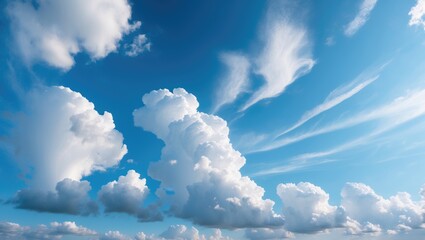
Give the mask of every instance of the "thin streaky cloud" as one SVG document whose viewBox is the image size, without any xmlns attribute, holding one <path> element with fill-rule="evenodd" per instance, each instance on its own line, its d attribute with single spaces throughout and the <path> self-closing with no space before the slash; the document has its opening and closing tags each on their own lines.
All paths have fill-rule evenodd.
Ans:
<svg viewBox="0 0 425 240">
<path fill-rule="evenodd" d="M 303 115 L 293 126 L 282 132 L 277 135 L 275 139 L 296 129 L 300 127 L 307 122 L 320 114 L 329 110 L 350 98 L 362 90 L 370 84 L 379 78 L 379 74 L 385 65 L 380 67 L 369 72 L 365 72 L 359 75 L 358 77 L 348 84 L 340 87 L 332 91 L 326 98 L 324 102 L 303 114 Z"/>
<path fill-rule="evenodd" d="M 377 2 L 377 0 L 364 0 L 360 6 L 360 7 L 359 11 L 355 17 L 351 22 L 347 24 L 344 30 L 344 34 L 349 37 L 350 37 L 357 33 L 358 30 L 368 21 L 370 14 L 374 8 Z"/>
<path fill-rule="evenodd" d="M 233 102 L 243 93 L 248 91 L 249 85 L 249 81 L 250 63 L 248 59 L 244 55 L 237 53 L 223 53 L 220 57 L 221 61 L 225 64 L 227 68 L 227 72 L 225 76 L 221 81 L 219 88 L 216 90 L 215 103 L 212 113 L 216 113 L 220 110 L 223 105 L 229 104 Z"/>
<path fill-rule="evenodd" d="M 321 128 L 303 133 L 302 134 L 277 140 L 271 143 L 249 152 L 251 153 L 269 151 L 309 138 L 323 134 L 351 127 L 371 121 L 380 120 L 396 123 L 401 121 L 401 123 L 419 116 L 425 113 L 425 89 L 422 90 L 411 93 L 406 96 L 397 98 L 385 105 L 365 112 L 360 113 L 350 118 L 326 126 Z"/>
<path fill-rule="evenodd" d="M 284 166 L 275 167 L 268 169 L 259 171 L 251 175 L 254 176 L 259 176 L 282 173 L 285 173 L 298 170 L 319 164 L 330 162 L 328 159 L 320 160 L 320 158 L 327 158 L 332 155 L 346 151 L 362 145 L 370 144 L 373 141 L 379 136 L 401 125 L 419 117 L 425 115 L 425 89 L 415 93 L 404 99 L 401 98 L 394 100 L 402 103 L 393 109 L 394 112 L 398 112 L 398 114 L 394 115 L 389 119 L 385 123 L 368 134 L 356 138 L 348 142 L 324 151 L 312 152 L 305 153 L 292 157 L 289 164 Z M 316 162 L 311 162 L 312 158 L 318 161 Z"/>
</svg>

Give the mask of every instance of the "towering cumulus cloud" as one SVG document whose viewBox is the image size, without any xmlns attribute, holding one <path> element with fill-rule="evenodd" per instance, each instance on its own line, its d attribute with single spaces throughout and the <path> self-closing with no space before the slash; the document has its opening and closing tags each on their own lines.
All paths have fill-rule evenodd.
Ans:
<svg viewBox="0 0 425 240">
<path fill-rule="evenodd" d="M 17 45 L 24 60 L 29 64 L 35 61 L 42 61 L 52 66 L 66 70 L 70 68 L 74 63 L 74 55 L 83 51 L 88 53 L 92 59 L 101 59 L 117 49 L 119 42 L 124 35 L 140 26 L 140 21 L 133 24 L 128 23 L 131 17 L 131 7 L 127 0 L 93 0 L 89 1 L 81 0 L 64 0 L 60 1 L 52 0 L 20 0 L 16 1 L 12 1 L 8 7 L 8 13 L 11 19 L 13 26 L 13 32 L 15 36 Z"/>
<path fill-rule="evenodd" d="M 195 96 L 180 88 L 172 91 L 165 89 L 150 92 L 143 97 L 144 106 L 134 111 L 134 117 L 135 125 L 153 133 L 165 143 L 160 161 L 151 164 L 149 168 L 149 176 L 162 182 L 156 194 L 171 205 L 171 211 L 177 216 L 189 219 L 201 225 L 231 228 L 277 226 L 283 224 L 281 217 L 275 214 L 272 209 L 275 202 L 268 199 L 263 200 L 264 190 L 248 177 L 241 175 L 240 170 L 245 163 L 245 158 L 237 151 L 233 149 L 228 136 L 229 130 L 225 121 L 217 116 L 210 115 L 197 111 L 198 103 Z"/>
<path fill-rule="evenodd" d="M 94 104 L 90 102 L 80 94 L 64 87 L 41 87 L 31 91 L 26 98 L 24 114 L 18 117 L 10 137 L 10 142 L 15 151 L 17 161 L 23 169 L 30 188 L 19 192 L 16 200 L 20 207 L 57 212 L 62 208 L 51 209 L 58 205 L 62 206 L 67 200 L 72 205 L 79 204 L 79 201 L 70 201 L 74 199 L 82 199 L 90 189 L 90 184 L 86 181 L 79 182 L 83 177 L 89 175 L 94 171 L 102 171 L 117 164 L 127 152 L 127 148 L 123 143 L 123 135 L 116 130 L 111 113 L 106 112 L 101 116 L 94 108 Z M 36 204 L 37 200 L 25 199 L 31 196 L 45 197 L 45 201 L 39 201 L 43 206 Z M 74 213 L 79 212 L 74 210 L 68 212 Z M 59 202 L 48 203 L 50 200 Z"/>
</svg>

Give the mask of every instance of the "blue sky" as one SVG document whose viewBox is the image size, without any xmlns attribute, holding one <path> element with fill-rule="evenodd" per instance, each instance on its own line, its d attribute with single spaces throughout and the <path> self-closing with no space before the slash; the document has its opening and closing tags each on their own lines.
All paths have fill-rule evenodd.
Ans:
<svg viewBox="0 0 425 240">
<path fill-rule="evenodd" d="M 425 88 L 425 1 L 340 0 L 324 1 L 160 1 L 147 0 L 37 1 L 2 1 L 0 23 L 0 190 L 0 238 L 5 239 L 395 239 L 418 239 L 425 234 L 425 178 L 424 174 Z"/>
</svg>

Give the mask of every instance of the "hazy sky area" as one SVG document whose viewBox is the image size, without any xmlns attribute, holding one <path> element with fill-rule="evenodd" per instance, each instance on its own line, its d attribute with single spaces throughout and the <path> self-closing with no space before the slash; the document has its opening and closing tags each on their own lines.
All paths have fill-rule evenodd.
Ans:
<svg viewBox="0 0 425 240">
<path fill-rule="evenodd" d="M 231 0 L 227 1 L 187 0 L 0 0 L 0 211 L 0 240 L 24 239 L 163 240 L 293 239 L 308 240 L 425 240 L 425 0 Z"/>
</svg>

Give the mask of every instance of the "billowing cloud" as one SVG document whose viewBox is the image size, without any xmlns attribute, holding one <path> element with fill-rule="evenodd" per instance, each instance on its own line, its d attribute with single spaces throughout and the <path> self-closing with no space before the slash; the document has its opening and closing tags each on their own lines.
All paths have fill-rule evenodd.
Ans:
<svg viewBox="0 0 425 240">
<path fill-rule="evenodd" d="M 424 203 L 418 202 L 414 202 L 409 194 L 404 192 L 399 193 L 386 199 L 374 192 L 373 189 L 366 185 L 361 183 L 347 183 L 343 189 L 341 194 L 342 198 L 342 202 L 341 206 L 345 209 L 347 215 L 354 223 L 354 227 L 349 228 L 349 232 L 353 233 L 366 232 L 379 232 L 383 230 L 396 232 L 407 231 L 424 227 L 425 213 Z"/>
<path fill-rule="evenodd" d="M 424 20 L 425 12 L 425 0 L 417 0 L 417 2 L 415 6 L 410 9 L 409 14 L 411 17 L 410 21 L 409 19 L 409 26 L 418 25 L 424 28 L 425 31 L 425 18 Z"/>
<path fill-rule="evenodd" d="M 214 113 L 218 111 L 222 106 L 234 102 L 239 95 L 247 91 L 249 83 L 250 63 L 246 57 L 241 54 L 235 53 L 223 53 L 220 57 L 221 61 L 226 65 L 227 71 L 225 75 L 221 80 L 220 85 L 216 91 L 215 103 L 213 109 Z"/>
<path fill-rule="evenodd" d="M 151 43 L 145 34 L 140 34 L 133 38 L 133 40 L 132 43 L 128 44 L 125 45 L 126 50 L 125 54 L 128 56 L 133 57 L 135 57 L 146 51 L 150 51 L 151 45 Z"/>
<path fill-rule="evenodd" d="M 133 239 L 123 234 L 118 231 L 109 231 L 100 236 L 99 240 L 130 240 Z"/>
<path fill-rule="evenodd" d="M 118 48 L 118 44 L 124 35 L 139 27 L 140 21 L 133 24 L 129 23 L 131 16 L 131 6 L 127 0 L 96 0 L 92 1 L 78 0 L 54 1 L 56 0 L 37 0 L 35 1 L 23 0 L 11 1 L 8 7 L 8 13 L 11 19 L 13 32 L 15 36 L 15 41 L 24 61 L 30 64 L 36 61 L 41 61 L 46 63 L 51 66 L 66 70 L 72 67 L 74 63 L 74 55 L 80 52 L 86 52 L 91 58 L 95 60 L 103 58 Z"/>
<path fill-rule="evenodd" d="M 190 228 L 184 225 L 171 225 L 170 227 L 158 236 L 154 235 L 148 235 L 140 231 L 136 236 L 135 240 L 169 240 L 167 239 L 174 240 L 191 240 L 195 239 L 200 240 L 231 240 L 231 238 L 223 235 L 219 229 L 215 229 L 213 235 L 209 236 L 204 235 L 199 233 L 198 229 L 194 227 Z"/>
<path fill-rule="evenodd" d="M 283 214 L 285 218 L 285 229 L 292 232 L 309 233 L 313 233 L 327 229 L 341 226 L 345 220 L 344 210 L 335 206 L 331 206 L 329 203 L 329 195 L 319 187 L 307 182 L 302 182 L 295 185 L 291 183 L 287 184 L 279 184 L 277 187 L 277 192 L 283 203 Z"/>
<path fill-rule="evenodd" d="M 146 94 L 142 99 L 145 106 L 134 111 L 134 120 L 136 125 L 154 133 L 159 138 L 164 141 L 165 146 L 162 150 L 161 160 L 150 164 L 148 172 L 151 177 L 162 182 L 156 193 L 161 199 L 171 205 L 171 210 L 176 216 L 190 219 L 197 224 L 227 228 L 260 227 L 275 226 L 284 224 L 281 218 L 272 211 L 274 202 L 268 199 L 263 199 L 264 190 L 248 177 L 241 175 L 240 170 L 245 163 L 245 158 L 237 151 L 233 149 L 228 136 L 229 130 L 225 121 L 217 116 L 210 115 L 197 111 L 199 104 L 194 96 L 183 89 L 174 89 L 173 92 L 163 89 Z"/>
<path fill-rule="evenodd" d="M 287 17 L 283 17 L 273 13 L 268 14 L 269 19 L 265 27 L 264 33 L 265 37 L 264 48 L 257 58 L 254 71 L 263 77 L 265 81 L 263 85 L 257 90 L 252 95 L 240 110 L 245 110 L 256 103 L 264 99 L 276 97 L 283 93 L 287 87 L 300 77 L 310 72 L 316 62 L 312 58 L 311 44 L 309 40 L 307 31 L 303 26 L 297 25 L 293 22 L 289 21 Z M 276 11 L 274 9 L 269 11 Z"/>
<path fill-rule="evenodd" d="M 386 199 L 374 192 L 372 188 L 362 183 L 347 183 L 340 193 L 342 198 L 340 206 L 333 206 L 329 204 L 329 195 L 319 187 L 306 182 L 296 184 L 279 184 L 277 188 L 277 193 L 282 200 L 283 206 L 283 215 L 285 218 L 285 223 L 284 228 L 272 229 L 264 229 L 258 232 L 252 239 L 267 239 L 260 236 L 274 236 L 275 233 L 284 233 L 284 230 L 301 233 L 314 233 L 328 229 L 339 228 L 343 228 L 346 234 L 351 235 L 364 235 L 375 236 L 383 234 L 392 235 L 400 233 L 408 232 L 414 229 L 425 229 L 425 197 L 421 189 L 422 200 L 417 202 L 413 201 L 408 193 L 402 192 L 390 197 Z M 252 228 L 246 234 L 253 234 Z"/>
<path fill-rule="evenodd" d="M 67 178 L 57 183 L 55 191 L 45 191 L 37 189 L 26 189 L 18 191 L 13 199 L 8 202 L 15 204 L 17 208 L 27 209 L 41 212 L 64 213 L 78 215 L 83 215 L 94 214 L 98 212 L 98 205 L 88 197 L 88 193 L 91 189 L 89 181 L 76 181 Z"/>
<path fill-rule="evenodd" d="M 22 114 L 16 117 L 8 142 L 14 150 L 15 158 L 24 172 L 29 188 L 19 191 L 10 202 L 15 203 L 17 207 L 39 211 L 57 212 L 73 214 L 88 214 L 97 212 L 97 205 L 90 200 L 87 195 L 91 188 L 89 182 L 79 180 L 95 171 L 101 171 L 118 164 L 127 151 L 126 145 L 123 144 L 123 135 L 115 129 L 111 113 L 105 112 L 102 116 L 94 109 L 94 105 L 80 94 L 64 87 L 47 87 L 43 86 L 30 91 L 23 102 L 24 108 Z"/>
<path fill-rule="evenodd" d="M 344 34 L 349 37 L 353 36 L 368 20 L 371 12 L 374 8 L 377 2 L 377 0 L 363 0 L 363 2 L 361 3 L 359 11 L 353 20 L 345 26 L 344 30 Z"/>
<path fill-rule="evenodd" d="M 62 239 L 63 236 L 92 236 L 98 234 L 94 231 L 89 229 L 82 226 L 79 226 L 74 222 L 67 221 L 62 223 L 57 222 L 53 222 L 48 226 L 44 225 L 40 225 L 36 228 L 33 228 L 22 226 L 16 223 L 6 222 L 0 222 L 0 235 L 1 239 L 6 240 L 14 240 L 21 239 L 25 240 L 42 239 Z"/>
<path fill-rule="evenodd" d="M 142 203 L 150 191 L 146 185 L 146 179 L 140 179 L 140 174 L 133 170 L 129 170 L 126 176 L 120 176 L 118 180 L 110 182 L 102 187 L 98 194 L 99 199 L 105 205 L 105 212 L 122 212 L 137 216 L 142 221 L 147 221 L 162 220 L 162 216 L 156 207 L 147 208 L 143 208 Z"/>
<path fill-rule="evenodd" d="M 251 229 L 246 229 L 245 233 L 245 237 L 248 239 L 253 240 L 275 240 L 289 238 L 293 238 L 294 234 L 282 228 L 277 228 L 273 229 L 269 228 L 260 228 L 254 229 L 256 228 L 249 228 Z"/>
<path fill-rule="evenodd" d="M 34 189 L 43 190 L 54 190 L 57 183 L 67 178 L 76 181 L 80 181 L 82 177 L 90 175 L 94 171 L 103 171 L 107 168 L 117 165 L 127 151 L 126 145 L 123 144 L 123 135 L 116 130 L 111 113 L 106 112 L 101 116 L 94 108 L 94 104 L 90 102 L 79 93 L 64 87 L 40 87 L 29 92 L 24 103 L 24 113 L 18 117 L 11 132 L 9 141 L 15 151 L 16 159 L 25 172 L 29 186 Z"/>
</svg>

